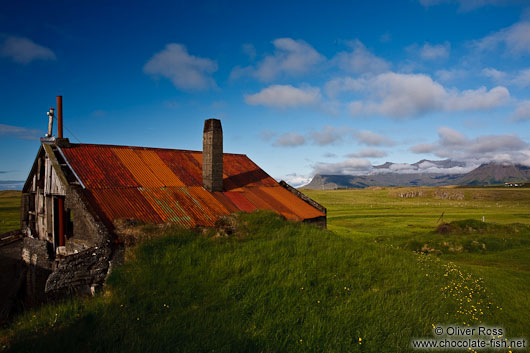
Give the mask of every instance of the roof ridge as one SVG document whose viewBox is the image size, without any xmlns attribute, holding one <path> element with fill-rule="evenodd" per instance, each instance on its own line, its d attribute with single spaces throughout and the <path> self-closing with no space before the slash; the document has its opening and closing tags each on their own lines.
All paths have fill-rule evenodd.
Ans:
<svg viewBox="0 0 530 353">
<path fill-rule="evenodd" d="M 63 146 L 62 148 L 70 148 L 78 146 L 95 146 L 107 148 L 129 148 L 134 149 L 155 150 L 159 150 L 174 151 L 194 153 L 204 153 L 201 151 L 172 148 L 156 147 L 140 146 L 118 145 L 107 144 L 85 143 L 71 143 L 66 147 Z M 248 156 L 245 154 L 237 153 L 233 153 L 223 152 L 223 155 L 227 155 Z"/>
</svg>

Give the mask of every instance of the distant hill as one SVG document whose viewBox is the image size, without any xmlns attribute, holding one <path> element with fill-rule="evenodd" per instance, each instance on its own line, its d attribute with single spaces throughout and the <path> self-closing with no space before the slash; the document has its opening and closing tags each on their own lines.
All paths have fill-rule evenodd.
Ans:
<svg viewBox="0 0 530 353">
<path fill-rule="evenodd" d="M 440 186 L 456 184 L 461 175 L 453 174 L 433 174 L 423 173 L 409 174 L 387 173 L 385 174 L 379 174 L 360 176 L 338 175 L 315 175 L 311 182 L 303 187 L 307 189 L 326 189 L 349 188 L 363 188 L 371 186 Z"/>
<path fill-rule="evenodd" d="M 440 168 L 466 167 L 466 163 L 464 162 L 454 161 L 449 159 L 436 161 L 423 159 L 410 165 L 418 167 L 423 164 L 428 163 L 432 164 Z"/>
<path fill-rule="evenodd" d="M 496 163 L 489 163 L 482 165 L 466 174 L 462 175 L 459 180 L 459 185 L 487 185 L 498 184 L 506 182 L 518 182 L 530 180 L 530 167 L 520 165 L 505 163 L 500 164 Z"/>
<path fill-rule="evenodd" d="M 418 169 L 421 165 L 425 165 L 429 164 L 436 167 L 442 168 L 465 167 L 467 165 L 463 162 L 455 161 L 449 159 L 443 160 L 431 160 L 423 159 L 419 161 L 409 165 Z M 386 162 L 383 164 L 372 167 L 375 169 L 391 169 L 395 165 L 399 165 L 396 163 Z"/>
<path fill-rule="evenodd" d="M 309 184 L 305 185 L 304 188 L 311 189 L 363 188 L 371 186 L 380 186 L 384 187 L 395 186 L 434 186 L 457 185 L 485 185 L 500 184 L 507 182 L 525 181 L 530 180 L 530 167 L 505 163 L 492 163 L 484 164 L 473 170 L 465 174 L 445 173 L 424 173 L 420 172 L 410 173 L 404 173 L 392 172 L 392 167 L 396 163 L 386 162 L 387 163 L 374 167 L 378 172 L 386 169 L 389 171 L 382 173 L 374 173 L 367 175 L 315 175 Z M 410 165 L 416 168 L 425 162 L 430 163 L 442 170 L 457 167 L 464 167 L 466 163 L 448 160 L 437 161 L 423 160 Z"/>
</svg>

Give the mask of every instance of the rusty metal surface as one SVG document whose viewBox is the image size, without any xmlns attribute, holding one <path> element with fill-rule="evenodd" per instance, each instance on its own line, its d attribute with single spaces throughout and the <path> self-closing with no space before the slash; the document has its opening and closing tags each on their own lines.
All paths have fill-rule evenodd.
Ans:
<svg viewBox="0 0 530 353">
<path fill-rule="evenodd" d="M 224 171 L 224 192 L 209 192 L 202 187 L 202 152 L 192 151 L 123 146 L 72 144 L 62 149 L 64 155 L 85 186 L 88 198 L 109 221 L 132 218 L 154 223 L 167 222 L 175 223 L 187 227 L 193 227 L 197 225 L 212 226 L 218 217 L 232 212 L 243 211 L 249 212 L 258 209 L 272 210 L 289 219 L 298 220 L 324 216 L 322 212 L 311 206 L 282 187 L 245 155 L 237 154 L 223 154 Z"/>
</svg>

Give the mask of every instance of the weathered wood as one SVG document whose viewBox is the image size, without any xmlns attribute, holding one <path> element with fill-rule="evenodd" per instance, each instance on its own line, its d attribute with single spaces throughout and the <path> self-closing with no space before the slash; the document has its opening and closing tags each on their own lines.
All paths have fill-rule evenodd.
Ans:
<svg viewBox="0 0 530 353">
<path fill-rule="evenodd" d="M 56 157 L 52 148 L 52 146 L 48 145 L 43 145 L 44 148 L 46 152 L 46 154 L 49 159 L 51 163 L 52 168 L 55 170 L 55 176 L 59 179 L 62 186 L 67 187 L 68 183 L 67 179 L 66 178 Z M 62 196 L 63 194 L 64 196 L 64 190 L 63 192 Z"/>
</svg>

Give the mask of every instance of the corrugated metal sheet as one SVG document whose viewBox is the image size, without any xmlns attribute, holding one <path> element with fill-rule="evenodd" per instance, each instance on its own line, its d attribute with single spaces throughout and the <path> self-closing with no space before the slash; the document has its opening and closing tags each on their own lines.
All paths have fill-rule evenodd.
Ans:
<svg viewBox="0 0 530 353">
<path fill-rule="evenodd" d="M 124 167 L 129 170 L 138 183 L 140 185 L 144 187 L 152 187 L 159 188 L 165 186 L 151 170 L 142 160 L 134 150 L 131 149 L 116 148 L 112 149 L 112 150 L 121 161 Z"/>
<path fill-rule="evenodd" d="M 199 154 L 199 152 L 183 151 L 177 151 L 181 153 L 176 153 L 172 150 L 160 150 L 156 152 L 166 166 L 187 186 L 202 186 L 202 157 L 200 165 L 193 156 L 195 154 Z"/>
<path fill-rule="evenodd" d="M 159 223 L 165 221 L 153 209 L 151 205 L 141 192 L 136 188 L 119 188 L 115 189 L 96 189 L 87 191 L 94 200 L 99 208 L 107 218 L 111 221 L 115 219 L 138 219 L 146 222 Z"/>
<path fill-rule="evenodd" d="M 140 186 L 131 173 L 121 162 L 113 152 L 111 148 L 97 145 L 76 145 L 72 144 L 72 147 L 64 148 L 62 150 L 69 162 L 88 189 L 93 189 L 125 187 L 136 187 Z"/>
<path fill-rule="evenodd" d="M 155 151 L 149 150 L 138 150 L 136 152 L 144 163 L 149 167 L 149 169 L 155 173 L 157 178 L 166 186 L 184 187 L 185 185 L 166 165 L 161 159 Z"/>
<path fill-rule="evenodd" d="M 171 222 L 187 227 L 193 227 L 197 225 L 212 226 L 218 217 L 237 211 L 252 211 L 256 209 L 267 209 L 275 211 L 289 219 L 300 220 L 324 216 L 324 214 L 285 189 L 246 156 L 237 154 L 224 154 L 224 192 L 210 193 L 202 187 L 202 152 L 136 147 L 78 144 L 72 144 L 62 149 L 66 158 L 87 189 L 88 198 L 108 220 L 135 218 L 147 222 Z"/>
<path fill-rule="evenodd" d="M 299 219 L 308 219 L 323 216 L 325 215 L 322 212 L 310 205 L 293 194 L 284 188 L 280 186 L 279 187 L 263 188 L 263 192 L 264 191 L 269 194 L 275 199 L 279 200 L 281 202 L 285 205 L 288 205 L 289 209 L 299 217 Z"/>
<path fill-rule="evenodd" d="M 225 192 L 224 194 L 231 200 L 238 209 L 247 212 L 251 212 L 257 209 L 257 207 L 246 198 L 242 192 Z"/>
</svg>

